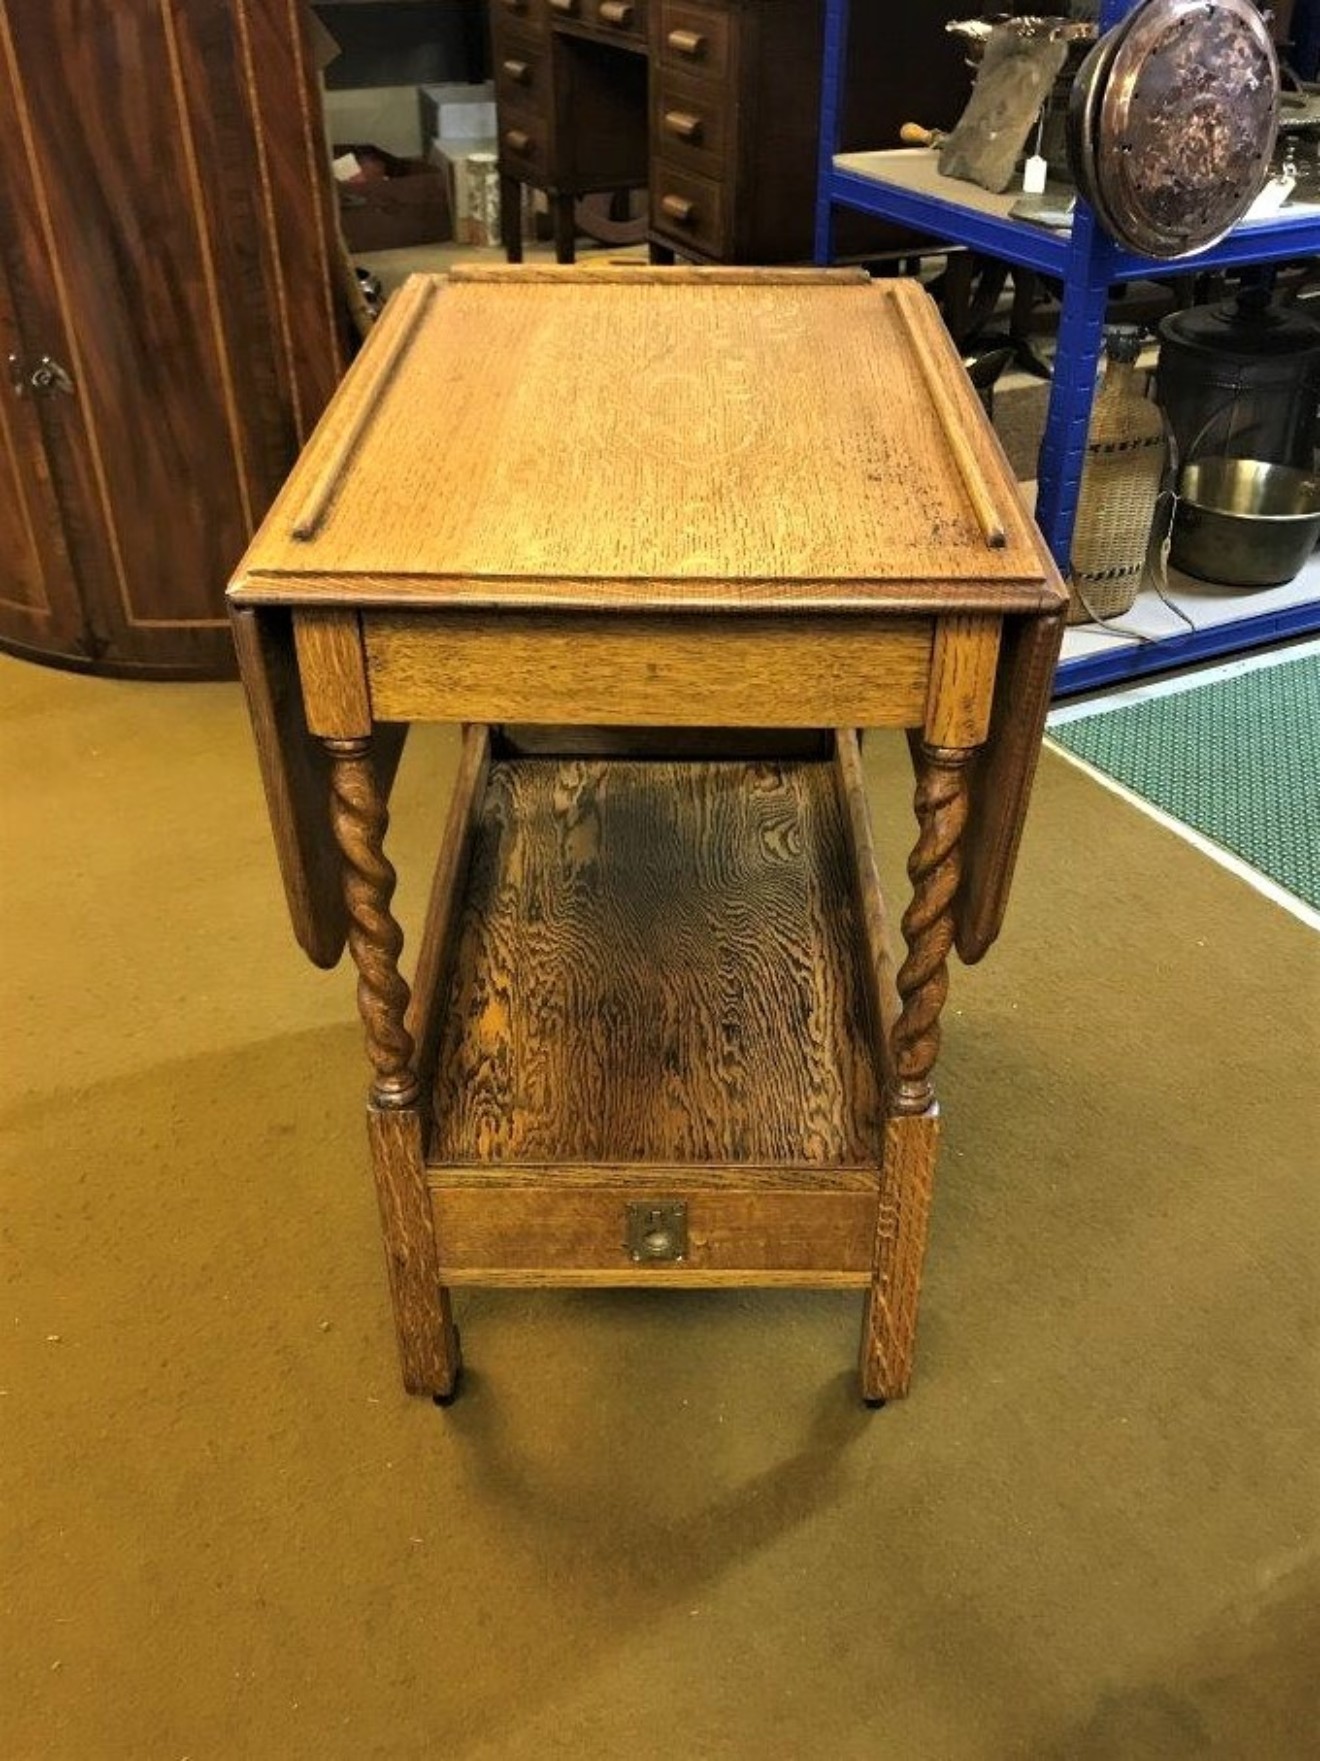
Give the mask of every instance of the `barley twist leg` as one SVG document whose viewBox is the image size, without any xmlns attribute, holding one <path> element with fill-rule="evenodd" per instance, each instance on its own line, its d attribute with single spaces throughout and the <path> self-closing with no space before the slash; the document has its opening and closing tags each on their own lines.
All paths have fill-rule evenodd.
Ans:
<svg viewBox="0 0 1320 1761">
<path fill-rule="evenodd" d="M 372 1103 L 381 1108 L 408 1108 L 418 1097 L 418 1083 L 412 1068 L 414 1044 L 404 1024 L 410 991 L 398 968 L 404 934 L 389 910 L 396 883 L 395 871 L 382 850 L 389 817 L 372 768 L 367 740 L 326 740 L 332 759 L 332 824 L 344 863 L 344 886 L 349 918 L 348 943 L 359 977 L 357 998 L 375 1078 L 371 1090 Z"/>
<path fill-rule="evenodd" d="M 413 1039 L 404 1025 L 410 992 L 397 966 L 403 945 L 402 931 L 390 911 L 397 875 L 382 851 L 389 820 L 365 740 L 325 740 L 332 759 L 331 810 L 333 828 L 343 859 L 349 947 L 359 975 L 358 1001 L 374 1075 L 368 1111 L 368 1130 L 404 1385 L 411 1393 L 428 1394 L 446 1404 L 456 1392 L 462 1362 L 447 1291 L 443 1288 L 426 1172 Z"/>
<path fill-rule="evenodd" d="M 948 992 L 947 960 L 954 940 L 953 905 L 961 876 L 961 842 L 968 815 L 967 751 L 913 746 L 917 770 L 916 811 L 920 829 L 919 840 L 907 864 L 914 895 L 901 923 L 908 953 L 896 980 L 903 1009 L 893 1031 L 892 1047 L 896 1084 L 891 1106 L 899 1114 L 920 1115 L 932 1105 L 934 1097 L 931 1079 L 940 1046 L 940 1017 Z"/>
</svg>

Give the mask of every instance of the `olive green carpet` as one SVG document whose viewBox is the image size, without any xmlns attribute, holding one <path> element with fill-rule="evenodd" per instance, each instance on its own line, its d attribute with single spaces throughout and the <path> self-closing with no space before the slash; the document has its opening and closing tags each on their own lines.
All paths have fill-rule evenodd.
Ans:
<svg viewBox="0 0 1320 1761">
<path fill-rule="evenodd" d="M 1184 681 L 1172 692 L 1107 711 L 1101 699 L 1095 711 L 1051 728 L 1053 740 L 1237 855 L 1311 905 L 1320 909 L 1320 652 L 1200 684 Z"/>
<path fill-rule="evenodd" d="M 238 688 L 93 682 L 0 660 L 3 1116 L 0 1120 L 0 1752 L 7 1761 L 309 1761 L 748 1757 L 833 1761 L 1303 1761 L 1313 1757 L 1320 1630 L 1320 1317 L 1317 1313 L 1317 941 L 1303 925 L 1062 759 L 1047 756 L 1006 939 L 981 969 L 955 972 L 941 1076 L 947 1124 L 913 1395 L 873 1415 L 852 1394 L 860 1299 L 835 1293 L 465 1293 L 457 1304 L 471 1376 L 449 1413 L 400 1394 L 361 1122 L 365 1072 L 348 975 L 305 966 L 287 932 Z M 406 753 L 393 837 L 409 927 L 423 904 L 418 864 L 438 836 L 455 745 L 437 733 Z M 867 752 L 885 862 L 897 871 L 910 836 L 901 750 L 880 740 Z"/>
</svg>

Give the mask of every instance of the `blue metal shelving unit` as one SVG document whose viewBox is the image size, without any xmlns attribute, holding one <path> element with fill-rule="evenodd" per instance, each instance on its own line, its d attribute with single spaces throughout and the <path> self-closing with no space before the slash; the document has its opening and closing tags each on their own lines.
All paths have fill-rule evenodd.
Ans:
<svg viewBox="0 0 1320 1761">
<path fill-rule="evenodd" d="M 850 0 L 827 0 L 815 255 L 820 264 L 832 260 L 833 213 L 840 208 L 858 210 L 1058 279 L 1063 287 L 1058 356 L 1040 457 L 1037 520 L 1061 568 L 1068 566 L 1090 415 L 1098 373 L 1109 290 L 1121 281 L 1320 255 L 1320 216 L 1310 215 L 1239 227 L 1218 246 L 1172 263 L 1141 258 L 1116 246 L 1097 224 L 1092 209 L 1079 197 L 1070 234 L 1057 233 L 956 200 L 957 183 L 950 181 L 948 197 L 837 166 L 841 93 L 846 62 Z M 1320 630 L 1320 601 L 1270 616 L 1249 618 L 1169 640 L 1065 662 L 1058 673 L 1060 691 L 1068 693 L 1292 634 Z M 1111 28 L 1138 0 L 1101 0 L 1101 29 Z"/>
</svg>

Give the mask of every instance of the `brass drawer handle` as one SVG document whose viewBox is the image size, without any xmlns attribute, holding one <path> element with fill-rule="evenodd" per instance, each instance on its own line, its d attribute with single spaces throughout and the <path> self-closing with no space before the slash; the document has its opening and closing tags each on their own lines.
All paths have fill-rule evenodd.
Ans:
<svg viewBox="0 0 1320 1761">
<path fill-rule="evenodd" d="M 512 82 L 522 85 L 529 85 L 531 81 L 531 70 L 528 62 L 510 59 L 505 59 L 502 64 L 502 70 Z"/>
<path fill-rule="evenodd" d="M 525 154 L 529 152 L 532 146 L 532 139 L 525 131 L 518 129 L 511 129 L 505 132 L 504 139 L 507 146 L 516 153 Z"/>
<path fill-rule="evenodd" d="M 628 27 L 632 24 L 634 15 L 634 6 L 622 0 L 603 0 L 598 9 L 598 16 L 602 22 L 622 28 Z"/>
<path fill-rule="evenodd" d="M 669 47 L 677 53 L 690 58 L 698 58 L 704 54 L 708 41 L 704 34 L 685 29 L 674 29 L 669 32 L 666 40 Z M 557 0 L 550 0 L 554 5 Z"/>
<path fill-rule="evenodd" d="M 703 131 L 703 123 L 700 117 L 691 113 L 679 111 L 669 111 L 664 114 L 663 122 L 665 130 L 684 141 L 695 142 L 701 139 Z"/>
<path fill-rule="evenodd" d="M 689 200 L 673 194 L 666 194 L 661 201 L 661 210 L 665 215 L 679 224 L 689 226 L 693 224 L 695 217 L 695 208 L 693 203 Z"/>
</svg>

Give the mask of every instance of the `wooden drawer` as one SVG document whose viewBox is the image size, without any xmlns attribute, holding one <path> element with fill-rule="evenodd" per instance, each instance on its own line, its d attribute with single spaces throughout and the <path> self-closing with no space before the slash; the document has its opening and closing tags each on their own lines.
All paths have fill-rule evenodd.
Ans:
<svg viewBox="0 0 1320 1761">
<path fill-rule="evenodd" d="M 657 78 L 652 137 L 658 154 L 671 164 L 717 180 L 725 175 L 730 134 L 729 113 L 731 108 L 723 91 L 712 82 L 685 79 L 666 73 Z"/>
<path fill-rule="evenodd" d="M 645 0 L 580 0 L 582 22 L 595 26 L 603 35 L 631 42 L 638 47 L 645 46 L 647 34 L 647 11 Z"/>
<path fill-rule="evenodd" d="M 853 1175 L 870 1189 L 831 1191 L 826 1173 L 820 1190 L 787 1191 L 772 1184 L 787 1171 L 767 1169 L 748 1172 L 763 1183 L 759 1189 L 696 1191 L 656 1184 L 580 1187 L 548 1180 L 544 1186 L 501 1185 L 496 1182 L 453 1183 L 469 1171 L 432 1174 L 431 1191 L 441 1275 L 446 1284 L 697 1284 L 746 1276 L 748 1282 L 863 1287 L 870 1282 L 878 1208 L 878 1176 Z M 653 1208 L 680 1205 L 686 1240 L 680 1260 L 637 1259 L 628 1239 L 633 1205 Z"/>
<path fill-rule="evenodd" d="M 728 75 L 733 59 L 734 21 L 728 13 L 680 0 L 660 0 L 658 42 L 661 68 L 722 80 Z"/>
<path fill-rule="evenodd" d="M 492 34 L 498 47 L 503 42 L 504 26 L 511 24 L 533 31 L 537 35 L 543 35 L 547 26 L 546 9 L 547 0 L 490 0 L 489 7 Z"/>
<path fill-rule="evenodd" d="M 719 256 L 727 249 L 727 208 L 725 191 L 721 185 L 707 178 L 687 172 L 667 158 L 656 158 L 652 164 L 651 189 L 651 215 L 653 227 L 679 243 L 688 245 L 705 254 Z"/>
<path fill-rule="evenodd" d="M 494 58 L 493 73 L 502 130 L 507 109 L 515 108 L 524 112 L 530 111 L 538 117 L 547 114 L 550 97 L 550 59 L 548 46 L 533 34 L 522 30 L 510 30 L 502 33 Z"/>
<path fill-rule="evenodd" d="M 524 109 L 516 105 L 508 107 L 502 105 L 500 110 L 498 148 L 500 167 L 507 175 L 534 178 L 549 175 L 549 131 L 548 120 L 530 108 Z"/>
</svg>

